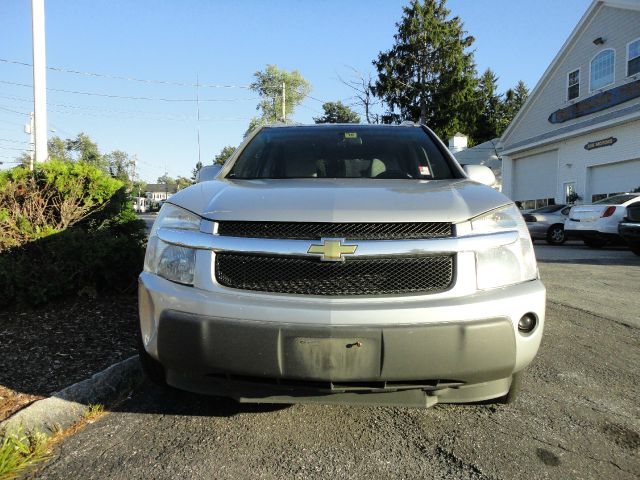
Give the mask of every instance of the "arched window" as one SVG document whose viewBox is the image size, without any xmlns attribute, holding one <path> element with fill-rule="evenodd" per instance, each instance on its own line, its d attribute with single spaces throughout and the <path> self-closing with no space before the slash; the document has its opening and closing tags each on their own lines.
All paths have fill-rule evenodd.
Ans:
<svg viewBox="0 0 640 480">
<path fill-rule="evenodd" d="M 590 69 L 590 91 L 598 90 L 614 82 L 615 51 L 612 49 L 608 49 L 600 52 L 591 60 Z"/>
</svg>

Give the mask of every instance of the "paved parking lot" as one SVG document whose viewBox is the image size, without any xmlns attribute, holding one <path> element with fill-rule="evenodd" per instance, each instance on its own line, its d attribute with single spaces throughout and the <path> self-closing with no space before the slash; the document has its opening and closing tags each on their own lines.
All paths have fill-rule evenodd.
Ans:
<svg viewBox="0 0 640 480">
<path fill-rule="evenodd" d="M 310 478 L 561 479 L 637 479 L 640 475 L 640 371 L 640 297 L 640 258 L 623 249 L 590 250 L 578 244 L 556 247 L 536 243 L 541 274 L 548 289 L 547 325 L 540 353 L 525 375 L 523 394 L 513 406 L 468 405 L 464 406 L 441 405 L 428 410 L 329 406 L 241 406 L 229 401 L 144 386 L 116 410 L 65 441 L 56 450 L 54 457 L 37 475 L 43 478 L 225 478 Z"/>
</svg>

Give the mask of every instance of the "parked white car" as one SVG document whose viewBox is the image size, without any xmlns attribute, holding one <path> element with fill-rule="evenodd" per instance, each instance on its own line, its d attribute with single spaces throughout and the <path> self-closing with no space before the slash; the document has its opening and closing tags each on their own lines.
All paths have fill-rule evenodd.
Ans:
<svg viewBox="0 0 640 480">
<path fill-rule="evenodd" d="M 628 193 L 612 196 L 596 202 L 590 205 L 580 205 L 572 207 L 569 214 L 569 218 L 565 221 L 565 231 L 567 238 L 582 239 L 587 246 L 594 248 L 599 248 L 608 244 L 617 243 L 623 243 L 618 231 L 618 227 L 625 215 L 627 206 L 640 202 L 640 192 L 636 193 Z"/>
</svg>

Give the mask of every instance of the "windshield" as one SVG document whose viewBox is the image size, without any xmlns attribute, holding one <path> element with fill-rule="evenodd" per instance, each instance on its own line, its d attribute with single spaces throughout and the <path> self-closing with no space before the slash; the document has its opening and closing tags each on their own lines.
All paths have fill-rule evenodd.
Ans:
<svg viewBox="0 0 640 480">
<path fill-rule="evenodd" d="M 640 198 L 640 194 L 623 194 L 621 195 L 617 195 L 610 197 L 594 202 L 594 204 L 615 205 L 619 205 L 631 200 L 635 199 Z"/>
<path fill-rule="evenodd" d="M 227 178 L 241 179 L 330 178 L 418 179 L 425 180 L 459 178 L 458 174 L 427 132 L 419 127 L 391 127 L 352 125 L 337 125 L 317 127 L 288 127 L 266 128 L 260 131 L 239 156 Z"/>
</svg>

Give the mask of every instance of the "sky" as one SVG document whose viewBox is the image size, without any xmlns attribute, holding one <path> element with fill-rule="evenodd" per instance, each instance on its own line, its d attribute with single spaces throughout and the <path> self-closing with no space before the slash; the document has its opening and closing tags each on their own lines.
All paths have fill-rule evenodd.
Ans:
<svg viewBox="0 0 640 480">
<path fill-rule="evenodd" d="M 138 175 L 149 183 L 163 174 L 189 176 L 199 157 L 206 165 L 226 145 L 238 146 L 259 101 L 255 93 L 247 89 L 255 72 L 272 63 L 287 70 L 297 70 L 312 84 L 312 93 L 296 110 L 291 120 L 307 124 L 322 113 L 322 101 L 352 102 L 353 92 L 339 80 L 358 72 L 375 74 L 372 62 L 380 51 L 389 50 L 406 1 L 394 0 L 135 0 L 45 0 L 47 67 L 82 72 L 78 74 L 49 69 L 47 73 L 49 136 L 74 137 L 81 131 L 89 135 L 104 153 L 119 149 L 137 157 Z M 532 89 L 590 4 L 590 0 L 448 0 L 447 7 L 463 21 L 466 30 L 474 37 L 475 62 L 480 73 L 489 67 L 498 75 L 500 93 L 522 80 Z M 33 106 L 32 86 L 32 68 L 11 62 L 32 63 L 31 6 L 30 0 L 0 0 L 0 160 L 7 169 L 29 142 L 23 127 Z M 200 118 L 198 122 L 196 95 L 200 98 Z"/>
</svg>

